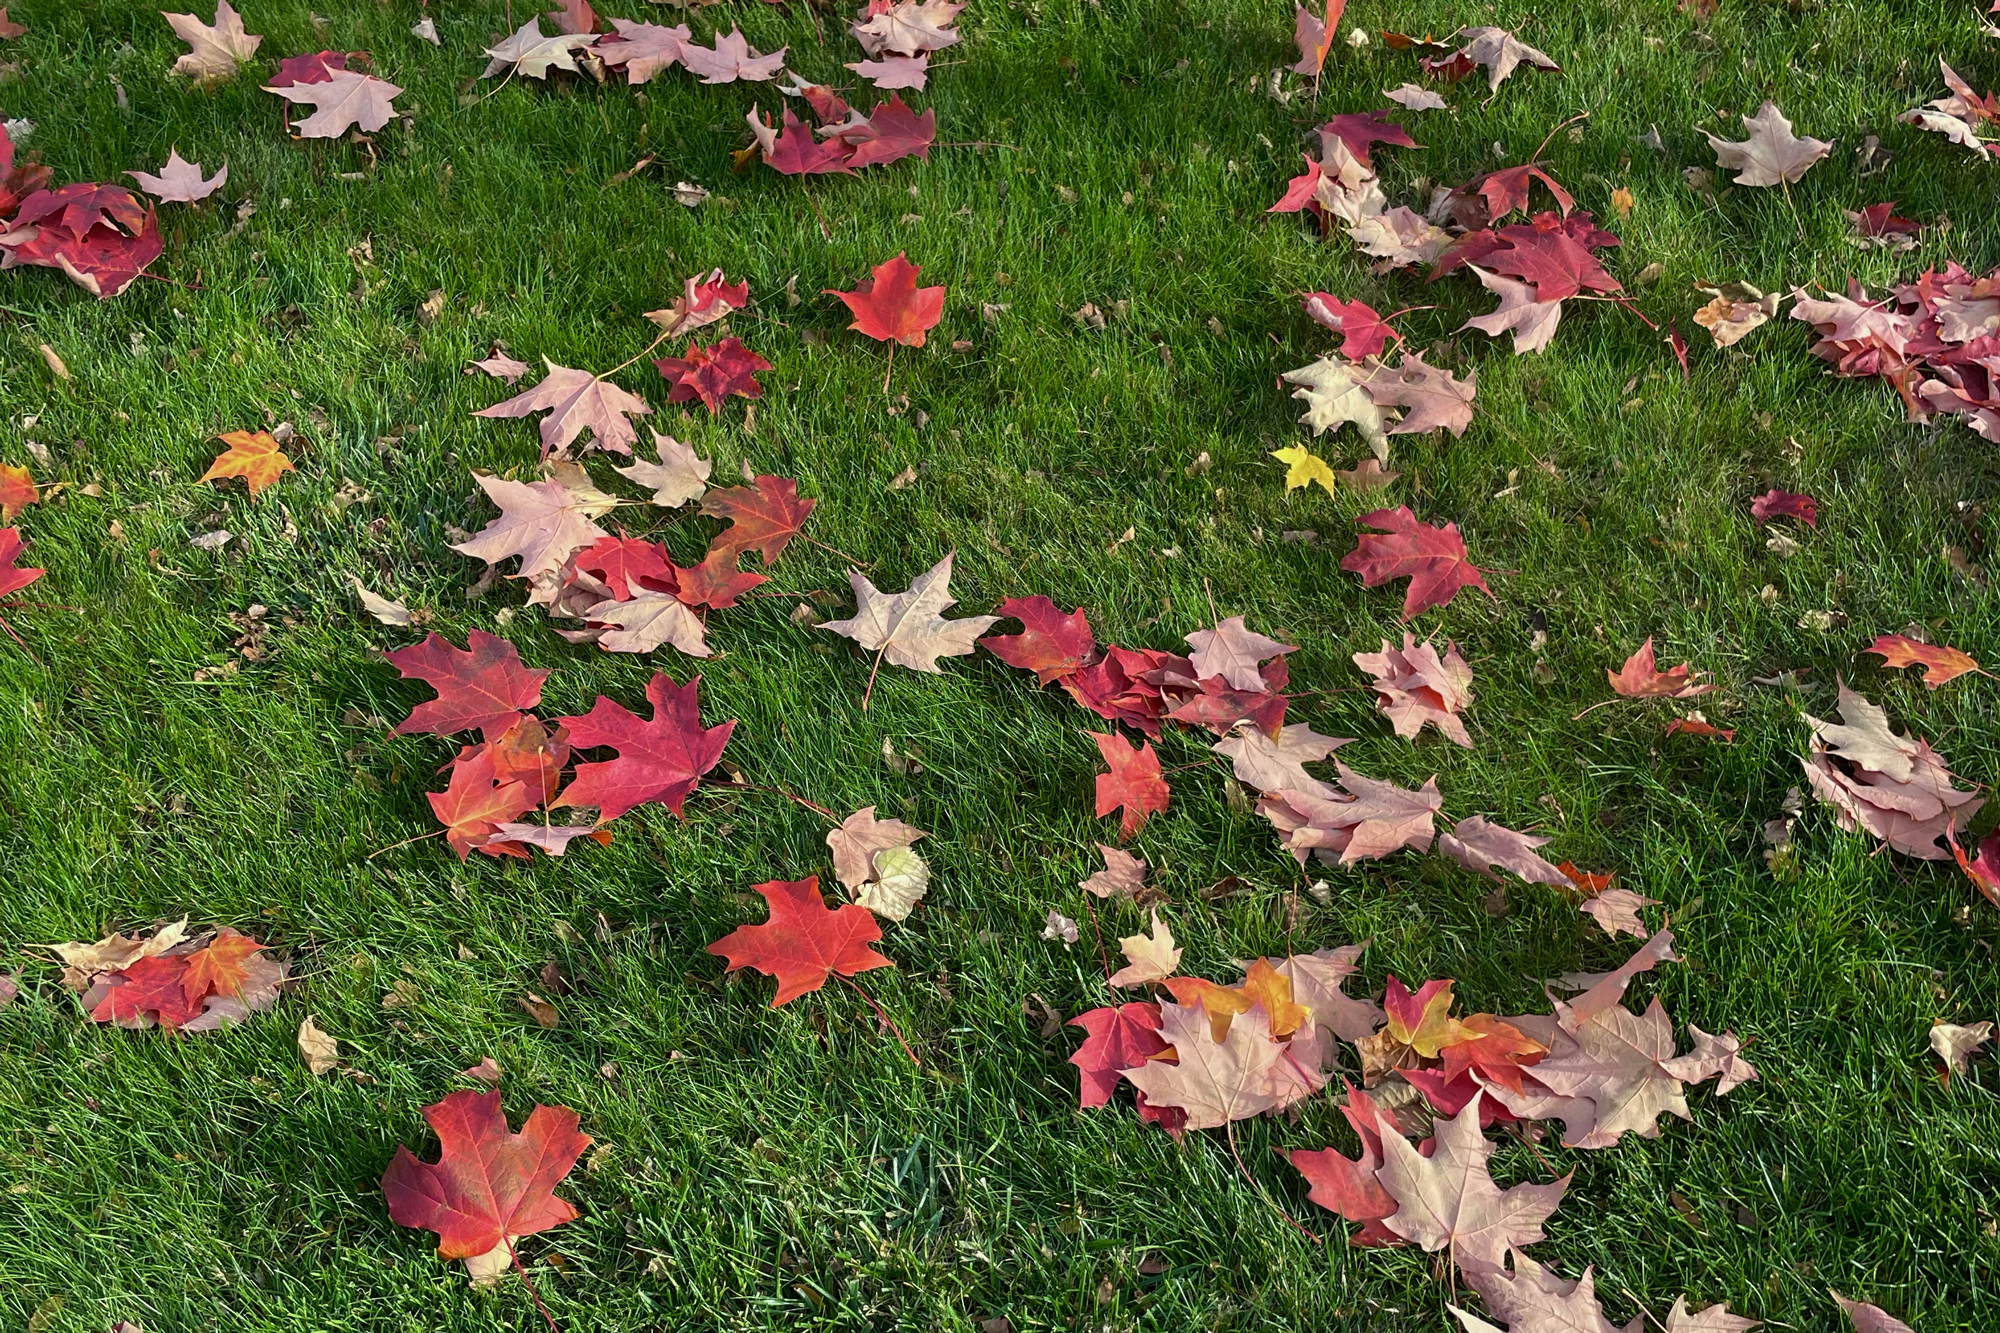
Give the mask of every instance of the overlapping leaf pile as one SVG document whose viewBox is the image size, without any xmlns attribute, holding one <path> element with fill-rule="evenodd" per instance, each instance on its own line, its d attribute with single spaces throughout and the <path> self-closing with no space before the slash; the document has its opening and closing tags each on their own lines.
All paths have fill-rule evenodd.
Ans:
<svg viewBox="0 0 2000 1333">
<path fill-rule="evenodd" d="M 223 1028 L 275 1004 L 287 976 L 287 964 L 255 940 L 228 927 L 189 936 L 184 920 L 161 927 L 148 938 L 114 933 L 92 944 L 73 942 L 45 946 L 63 962 L 62 985 L 80 996 L 84 1009 L 94 1021 L 137 1030 L 156 1026 L 185 1033 Z"/>
</svg>

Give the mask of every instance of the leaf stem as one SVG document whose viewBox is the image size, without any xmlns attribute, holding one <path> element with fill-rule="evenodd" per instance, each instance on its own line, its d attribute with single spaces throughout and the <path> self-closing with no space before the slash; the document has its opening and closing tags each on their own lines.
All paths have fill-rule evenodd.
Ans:
<svg viewBox="0 0 2000 1333">
<path fill-rule="evenodd" d="M 861 710 L 865 713 L 868 709 L 872 690 L 883 654 L 886 652 L 886 641 L 881 649 L 877 650 L 868 680 L 861 702 Z"/>
<path fill-rule="evenodd" d="M 722 782 L 704 781 L 701 786 L 722 789 L 731 789 L 777 795 L 813 812 L 837 825 L 842 821 L 829 809 L 781 788 L 767 787 L 737 782 Z"/>
<path fill-rule="evenodd" d="M 906 1054 L 917 1067 L 922 1068 L 921 1060 L 907 1042 L 894 1022 L 876 1001 L 850 977 L 843 976 L 839 978 L 854 989 L 869 1005 L 873 1010 L 882 1026 L 892 1033 Z"/>
<path fill-rule="evenodd" d="M 543 1303 L 525 1268 L 520 1262 L 510 1238 L 503 1235 L 503 1243 L 507 1248 L 510 1261 L 514 1269 L 521 1277 L 533 1303 L 552 1333 L 562 1333 Z"/>
</svg>

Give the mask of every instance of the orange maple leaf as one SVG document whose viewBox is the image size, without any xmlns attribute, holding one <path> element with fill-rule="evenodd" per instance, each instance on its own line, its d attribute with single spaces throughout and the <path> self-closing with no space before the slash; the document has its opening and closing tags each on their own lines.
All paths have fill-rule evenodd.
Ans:
<svg viewBox="0 0 2000 1333">
<path fill-rule="evenodd" d="M 267 432 L 232 431 L 215 437 L 229 447 L 212 462 L 200 480 L 210 481 L 233 477 L 243 478 L 253 499 L 264 488 L 272 484 L 285 472 L 295 470 L 291 461 L 280 449 L 279 442 Z"/>
</svg>

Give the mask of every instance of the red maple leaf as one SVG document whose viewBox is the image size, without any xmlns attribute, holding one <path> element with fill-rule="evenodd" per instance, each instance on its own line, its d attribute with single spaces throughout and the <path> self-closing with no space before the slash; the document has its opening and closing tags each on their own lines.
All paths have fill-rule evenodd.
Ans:
<svg viewBox="0 0 2000 1333">
<path fill-rule="evenodd" d="M 1286 190 L 1279 200 L 1266 210 L 1272 213 L 1298 212 L 1310 205 L 1318 212 L 1315 196 L 1323 171 L 1322 165 L 1308 155 L 1302 154 L 1306 169 L 1299 175 L 1289 180 Z"/>
<path fill-rule="evenodd" d="M 851 109 L 848 103 L 834 90 L 824 85 L 810 84 L 801 84 L 798 91 L 810 107 L 816 120 L 823 126 L 836 124 L 846 119 Z"/>
<path fill-rule="evenodd" d="M 998 617 L 1019 619 L 1024 631 L 1016 635 L 989 635 L 977 641 L 1002 661 L 1014 667 L 1035 672 L 1041 685 L 1045 685 L 1090 664 L 1097 659 L 1096 642 L 1082 607 L 1065 614 L 1048 597 L 1006 598 L 995 610 Z"/>
<path fill-rule="evenodd" d="M 480 745 L 467 757 L 454 761 L 445 793 L 425 793 L 436 818 L 446 826 L 446 841 L 463 862 L 474 848 L 492 856 L 513 855 L 526 858 L 528 852 L 517 843 L 485 841 L 504 823 L 511 822 L 536 804 L 536 793 L 520 780 L 498 781 L 493 747 Z"/>
<path fill-rule="evenodd" d="M 1810 495 L 1787 492 L 1774 488 L 1752 499 L 1750 511 L 1757 526 L 1762 527 L 1770 518 L 1779 516 L 1795 518 L 1816 529 L 1816 500 Z"/>
<path fill-rule="evenodd" d="M 848 162 L 851 150 L 844 141 L 836 139 L 823 142 L 816 140 L 811 132 L 787 106 L 783 111 L 781 129 L 772 137 L 768 126 L 755 129 L 764 145 L 763 156 L 767 164 L 782 174 L 795 175 L 850 173 Z"/>
<path fill-rule="evenodd" d="M 1194 689 L 1195 670 L 1187 658 L 1153 650 L 1131 650 L 1108 644 L 1102 659 L 1057 680 L 1078 704 L 1109 720 L 1123 722 L 1151 737 L 1158 738 L 1166 711 L 1162 684 L 1170 675 Z"/>
<path fill-rule="evenodd" d="M 690 341 L 685 357 L 658 358 L 654 363 L 660 374 L 673 386 L 668 398 L 669 402 L 684 402 L 699 398 L 712 414 L 719 411 L 725 398 L 732 395 L 752 399 L 761 398 L 762 386 L 753 378 L 756 372 L 772 368 L 770 362 L 746 348 L 739 338 L 730 336 L 704 348 Z"/>
<path fill-rule="evenodd" d="M 333 72 L 347 68 L 348 52 L 321 51 L 315 53 L 284 58 L 280 60 L 277 75 L 263 85 L 268 88 L 284 87 L 330 81 Z"/>
<path fill-rule="evenodd" d="M 539 703 L 542 683 L 549 671 L 525 668 L 513 643 L 476 629 L 470 631 L 467 650 L 460 650 L 434 632 L 417 645 L 386 654 L 384 658 L 406 678 L 421 679 L 438 691 L 439 698 L 417 705 L 395 730 L 399 734 L 427 733 L 445 735 L 472 728 L 504 730 L 514 724 L 519 712 Z"/>
<path fill-rule="evenodd" d="M 540 805 L 555 794 L 561 771 L 567 762 L 571 746 L 568 730 L 559 725 L 551 732 L 533 715 L 524 715 L 495 740 L 463 747 L 455 762 L 470 760 L 482 747 L 492 755 L 496 783 L 522 782 L 533 804 Z"/>
<path fill-rule="evenodd" d="M 736 569 L 734 552 L 712 552 L 693 568 L 674 567 L 677 585 L 674 590 L 677 597 L 690 607 L 732 608 L 741 596 L 768 580 L 766 576 Z"/>
<path fill-rule="evenodd" d="M 14 161 L 14 144 L 0 125 L 0 218 L 12 213 L 23 199 L 45 188 L 52 175 L 51 168 L 38 164 L 23 164 L 17 167 Z"/>
<path fill-rule="evenodd" d="M 1361 1139 L 1360 1157 L 1350 1160 L 1331 1147 L 1317 1151 L 1295 1150 L 1282 1154 L 1309 1182 L 1308 1199 L 1346 1219 L 1363 1223 L 1361 1230 L 1349 1236 L 1349 1244 L 1356 1247 L 1389 1246 L 1407 1243 L 1401 1236 L 1387 1228 L 1383 1221 L 1398 1210 L 1399 1204 L 1378 1181 L 1377 1172 L 1383 1161 L 1379 1114 L 1373 1100 L 1351 1083 L 1347 1083 L 1347 1102 L 1339 1108 Z"/>
<path fill-rule="evenodd" d="M 1178 700 L 1166 716 L 1174 721 L 1206 728 L 1218 736 L 1228 736 L 1240 722 L 1248 720 L 1267 735 L 1275 736 L 1281 728 L 1288 700 L 1276 687 L 1268 691 L 1235 690 L 1221 676 L 1200 679 L 1198 691 Z M 1272 664 L 1284 671 L 1283 658 Z"/>
<path fill-rule="evenodd" d="M 575 556 L 575 569 L 595 576 L 610 586 L 617 600 L 628 600 L 635 595 L 633 589 L 674 592 L 677 581 L 673 567 L 663 544 L 619 536 L 604 536 Z"/>
<path fill-rule="evenodd" d="M 1372 143 L 1381 142 L 1394 146 L 1419 147 L 1402 126 L 1383 117 L 1393 113 L 1389 108 L 1334 116 L 1317 130 L 1324 145 L 1328 139 L 1339 139 L 1363 167 L 1373 170 L 1368 149 Z"/>
<path fill-rule="evenodd" d="M 1921 229 L 1921 224 L 1909 219 L 1893 216 L 1894 200 L 1867 206 L 1849 215 L 1858 234 L 1863 237 L 1873 238 L 1901 234 L 1917 234 Z"/>
<path fill-rule="evenodd" d="M 769 904 L 769 919 L 763 924 L 742 926 L 706 947 L 709 953 L 728 958 L 730 973 L 747 966 L 779 980 L 771 1007 L 776 1008 L 803 994 L 818 990 L 832 973 L 850 977 L 863 971 L 895 964 L 868 946 L 882 936 L 874 917 L 866 908 L 850 903 L 829 911 L 820 895 L 816 875 L 797 881 L 772 881 L 752 886 Z"/>
<path fill-rule="evenodd" d="M 16 561 L 24 547 L 17 528 L 0 528 L 0 597 L 6 596 L 30 585 L 47 573 L 43 568 L 17 567 Z"/>
<path fill-rule="evenodd" d="M 1152 814 L 1166 810 L 1169 802 L 1169 787 L 1164 781 L 1158 758 L 1149 741 L 1131 749 L 1116 733 L 1087 733 L 1096 743 L 1110 771 L 1095 777 L 1095 813 L 1100 817 L 1123 806 L 1119 841 L 1129 840 Z"/>
<path fill-rule="evenodd" d="M 843 301 L 855 317 L 850 327 L 877 341 L 896 341 L 908 346 L 923 346 L 927 330 L 939 322 L 943 305 L 945 287 L 918 288 L 915 281 L 920 268 L 910 264 L 902 253 L 872 269 L 872 276 L 846 292 L 826 290 Z"/>
<path fill-rule="evenodd" d="M 96 226 L 106 225 L 135 236 L 146 224 L 148 210 L 145 204 L 130 191 L 118 186 L 94 183 L 75 183 L 50 191 L 40 191 L 24 200 L 13 223 L 20 228 L 39 223 L 80 237 Z"/>
<path fill-rule="evenodd" d="M 1537 161 L 1500 169 L 1474 179 L 1454 189 L 1449 206 L 1454 219 L 1471 232 L 1486 228 L 1517 210 L 1527 212 L 1531 182 L 1539 180 L 1556 200 L 1563 215 L 1568 215 L 1574 206 L 1574 199 Z"/>
<path fill-rule="evenodd" d="M 200 1013 L 201 998 L 189 1002 L 182 983 L 188 968 L 187 957 L 159 955 L 140 959 L 107 980 L 115 983 L 90 1013 L 92 1020 L 126 1026 L 144 1026 L 149 1013 L 163 1028 L 177 1028 Z"/>
<path fill-rule="evenodd" d="M 441 1149 L 438 1163 L 423 1163 L 401 1145 L 380 1180 L 391 1219 L 401 1226 L 431 1230 L 439 1235 L 438 1255 L 446 1259 L 474 1259 L 511 1245 L 512 1238 L 543 1231 L 576 1218 L 576 1208 L 552 1193 L 592 1138 L 578 1132 L 578 1114 L 563 1107 L 535 1106 L 518 1134 L 509 1131 L 497 1090 L 484 1092 L 456 1091 L 422 1111 L 437 1135 Z"/>
<path fill-rule="evenodd" d="M 753 486 L 709 491 L 702 500 L 702 513 L 727 520 L 732 524 L 711 543 L 710 556 L 732 561 L 742 551 L 757 550 L 766 566 L 774 562 L 794 535 L 798 534 L 817 501 L 798 497 L 796 480 L 762 475 L 756 477 Z"/>
<path fill-rule="evenodd" d="M 1087 1039 L 1067 1061 L 1080 1069 L 1080 1107 L 1089 1108 L 1107 1104 L 1126 1069 L 1137 1067 L 1169 1045 L 1156 1034 L 1161 1015 L 1156 1002 L 1135 1002 L 1088 1011 L 1068 1020 L 1068 1025 L 1084 1029 Z"/>
<path fill-rule="evenodd" d="M 913 155 L 925 160 L 935 137 L 935 111 L 927 110 L 918 117 L 893 93 L 891 98 L 875 108 L 868 121 L 872 136 L 857 143 L 847 165 L 853 169 L 892 162 Z"/>
<path fill-rule="evenodd" d="M 1430 607 L 1448 604 L 1461 588 L 1472 585 L 1498 601 L 1484 581 L 1483 572 L 1471 564 L 1455 523 L 1432 527 L 1419 522 L 1406 505 L 1392 510 L 1376 510 L 1358 517 L 1357 523 L 1390 534 L 1385 536 L 1360 534 L 1356 548 L 1341 559 L 1341 569 L 1359 574 L 1368 588 L 1402 577 L 1410 578 L 1401 618 L 1407 621 Z"/>
<path fill-rule="evenodd" d="M 589 714 L 563 718 L 575 747 L 613 746 L 619 753 L 615 760 L 578 764 L 573 780 L 553 806 L 597 806 L 600 823 L 609 821 L 642 803 L 658 802 L 680 818 L 684 800 L 705 773 L 715 766 L 736 723 L 732 720 L 704 730 L 700 721 L 697 697 L 700 676 L 679 687 L 664 673 L 655 673 L 645 691 L 654 711 L 651 721 L 643 721 L 621 705 L 600 694 Z"/>
<path fill-rule="evenodd" d="M 1619 282 L 1606 272 L 1587 246 L 1562 228 L 1517 223 L 1497 230 L 1499 238 L 1512 244 L 1487 256 L 1487 265 L 1496 271 L 1521 278 L 1534 285 L 1536 302 L 1560 301 L 1585 290 L 1604 294 L 1621 290 Z"/>
<path fill-rule="evenodd" d="M 1639 649 L 1627 659 L 1619 671 L 1605 670 L 1608 680 L 1616 695 L 1628 698 L 1647 698 L 1656 697 L 1689 698 L 1712 692 L 1718 687 L 1712 683 L 1696 683 L 1691 677 L 1692 667 L 1685 662 L 1667 671 L 1657 670 L 1653 641 L 1650 636 Z"/>
<path fill-rule="evenodd" d="M 1358 299 L 1344 302 L 1325 292 L 1312 292 L 1302 298 L 1302 308 L 1315 321 L 1344 336 L 1339 354 L 1355 362 L 1379 355 L 1394 330 L 1374 309 Z"/>
</svg>

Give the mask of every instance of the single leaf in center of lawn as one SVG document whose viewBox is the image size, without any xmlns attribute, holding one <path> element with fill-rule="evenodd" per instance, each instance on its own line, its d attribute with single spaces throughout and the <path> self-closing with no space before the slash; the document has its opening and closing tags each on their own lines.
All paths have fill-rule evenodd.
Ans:
<svg viewBox="0 0 2000 1333">
<path fill-rule="evenodd" d="M 728 972 L 748 966 L 779 980 L 771 1007 L 779 1007 L 799 996 L 820 989 L 831 974 L 851 977 L 859 972 L 895 965 L 869 946 L 880 937 L 880 930 L 869 910 L 851 903 L 829 911 L 820 895 L 816 875 L 797 881 L 772 881 L 752 886 L 770 904 L 767 923 L 742 926 L 707 947 L 707 952 L 729 959 Z"/>
<path fill-rule="evenodd" d="M 891 664 L 931 673 L 941 673 L 938 657 L 972 654 L 979 635 L 997 621 L 997 616 L 975 616 L 947 622 L 940 613 L 956 603 L 949 590 L 953 557 L 949 554 L 925 573 L 913 580 L 907 592 L 884 594 L 864 575 L 852 571 L 849 577 L 858 605 L 853 618 L 822 623 L 818 627 L 851 638 L 866 649 L 877 651 Z"/>
<path fill-rule="evenodd" d="M 591 1138 L 578 1132 L 578 1114 L 565 1108 L 536 1105 L 518 1135 L 509 1131 L 497 1092 L 458 1091 L 425 1108 L 423 1114 L 438 1136 L 442 1153 L 437 1163 L 422 1162 L 400 1145 L 380 1182 L 392 1220 L 401 1226 L 433 1230 L 440 1238 L 438 1254 L 445 1259 L 465 1259 L 474 1277 L 495 1277 L 508 1266 L 512 1238 L 545 1230 L 576 1218 L 576 1208 L 553 1194 L 553 1187 L 566 1176 Z"/>
<path fill-rule="evenodd" d="M 597 806 L 602 824 L 643 803 L 658 802 L 680 817 L 684 800 L 705 773 L 716 765 L 736 722 L 732 720 L 707 729 L 701 726 L 697 698 L 700 676 L 679 687 L 663 673 L 655 673 L 645 692 L 655 708 L 652 721 L 644 721 L 618 703 L 600 695 L 588 714 L 563 718 L 576 749 L 610 745 L 619 751 L 614 760 L 579 764 L 571 784 L 552 805 L 557 806 Z"/>
<path fill-rule="evenodd" d="M 862 281 L 853 291 L 826 290 L 843 301 L 855 316 L 851 328 L 877 341 L 896 341 L 908 346 L 923 346 L 927 330 L 940 321 L 945 287 L 917 288 L 916 278 L 921 268 L 910 264 L 901 252 L 895 258 L 873 268 L 871 278 Z"/>
<path fill-rule="evenodd" d="M 1434 527 L 1420 523 L 1406 505 L 1393 510 L 1376 510 L 1358 517 L 1357 523 L 1390 534 L 1385 536 L 1360 535 L 1356 548 L 1341 559 L 1341 569 L 1361 575 L 1365 587 L 1372 587 L 1403 576 L 1410 579 L 1401 619 L 1408 620 L 1430 607 L 1448 604 L 1462 587 L 1473 586 L 1498 601 L 1484 581 L 1483 572 L 1471 564 L 1455 523 Z"/>
</svg>

